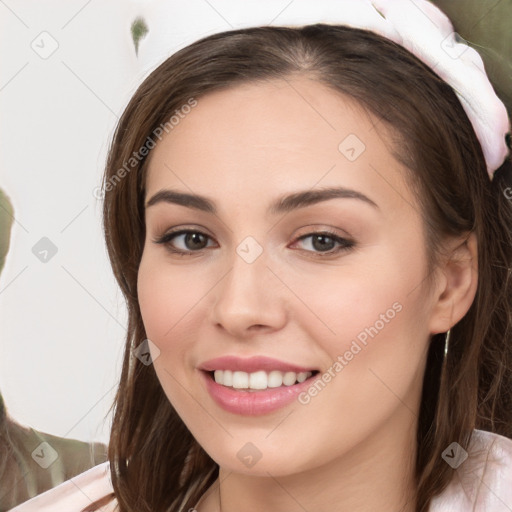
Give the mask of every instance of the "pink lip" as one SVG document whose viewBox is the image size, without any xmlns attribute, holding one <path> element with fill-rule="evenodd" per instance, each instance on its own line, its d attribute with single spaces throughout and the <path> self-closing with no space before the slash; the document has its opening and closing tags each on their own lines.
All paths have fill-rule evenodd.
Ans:
<svg viewBox="0 0 512 512">
<path fill-rule="evenodd" d="M 223 370 L 242 371 L 250 373 L 260 370 L 270 371 L 275 370 L 285 372 L 293 372 L 297 373 L 318 370 L 315 368 L 307 368 L 264 356 L 255 356 L 248 358 L 242 358 L 235 356 L 224 356 L 203 362 L 198 368 L 206 371 Z"/>
<path fill-rule="evenodd" d="M 300 393 L 306 390 L 316 378 L 316 374 L 307 379 L 303 382 L 290 386 L 286 386 L 258 391 L 243 391 L 224 386 L 215 382 L 210 373 L 203 370 L 199 372 L 208 392 L 217 405 L 229 412 L 236 414 L 251 416 L 255 416 L 270 413 L 287 405 L 294 401 Z"/>
</svg>

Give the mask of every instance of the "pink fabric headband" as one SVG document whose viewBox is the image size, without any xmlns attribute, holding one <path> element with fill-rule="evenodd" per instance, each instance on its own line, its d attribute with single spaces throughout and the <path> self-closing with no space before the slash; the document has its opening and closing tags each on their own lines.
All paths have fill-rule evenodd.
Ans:
<svg viewBox="0 0 512 512">
<path fill-rule="evenodd" d="M 165 0 L 139 1 L 132 2 L 132 20 L 142 16 L 150 31 L 140 42 L 138 58 L 143 76 L 173 53 L 204 36 L 228 30 L 260 26 L 300 26 L 317 23 L 337 24 L 370 30 L 399 44 L 408 50 L 429 66 L 446 82 L 453 88 L 470 120 L 481 145 L 491 180 L 495 170 L 502 165 L 509 152 L 504 136 L 511 130 L 506 108 L 496 94 L 487 76 L 480 55 L 466 44 L 458 41 L 451 22 L 443 12 L 427 0 L 294 0 L 285 3 L 278 0 L 219 0 L 199 3 Z"/>
</svg>

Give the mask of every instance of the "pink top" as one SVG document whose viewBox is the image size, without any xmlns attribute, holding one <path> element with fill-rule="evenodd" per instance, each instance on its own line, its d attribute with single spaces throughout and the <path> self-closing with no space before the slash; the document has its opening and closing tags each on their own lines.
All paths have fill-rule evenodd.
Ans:
<svg viewBox="0 0 512 512">
<path fill-rule="evenodd" d="M 447 488 L 432 501 L 429 512 L 512 512 L 512 440 L 496 434 L 475 429 L 467 458 L 464 451 L 456 445 L 448 447 L 443 454 L 443 458 L 456 468 L 453 479 Z M 108 463 L 104 462 L 14 508 L 10 512 L 79 512 L 94 501 L 113 492 Z M 117 512 L 116 500 L 113 500 L 100 508 L 101 512 Z"/>
</svg>

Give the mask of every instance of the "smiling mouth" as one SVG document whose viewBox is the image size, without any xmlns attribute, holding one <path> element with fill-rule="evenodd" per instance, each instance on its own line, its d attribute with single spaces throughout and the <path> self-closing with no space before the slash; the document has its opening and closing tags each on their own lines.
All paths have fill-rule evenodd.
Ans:
<svg viewBox="0 0 512 512">
<path fill-rule="evenodd" d="M 298 372 L 266 371 L 262 370 L 250 373 L 241 371 L 221 370 L 206 371 L 210 379 L 225 387 L 236 391 L 249 392 L 254 392 L 286 388 L 302 383 L 307 380 L 315 377 L 320 372 L 317 370 L 302 372 Z"/>
</svg>

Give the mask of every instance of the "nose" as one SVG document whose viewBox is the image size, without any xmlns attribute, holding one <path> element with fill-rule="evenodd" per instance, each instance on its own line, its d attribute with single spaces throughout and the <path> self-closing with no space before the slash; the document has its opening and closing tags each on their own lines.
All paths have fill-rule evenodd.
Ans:
<svg viewBox="0 0 512 512">
<path fill-rule="evenodd" d="M 285 325 L 287 316 L 286 301 L 284 293 L 285 287 L 275 274 L 267 265 L 267 259 L 264 251 L 252 264 L 246 261 L 236 253 L 232 259 L 232 267 L 212 291 L 214 296 L 214 304 L 211 309 L 212 321 L 216 326 L 223 329 L 237 339 L 241 339 L 255 333 L 270 332 L 281 328 Z"/>
</svg>

